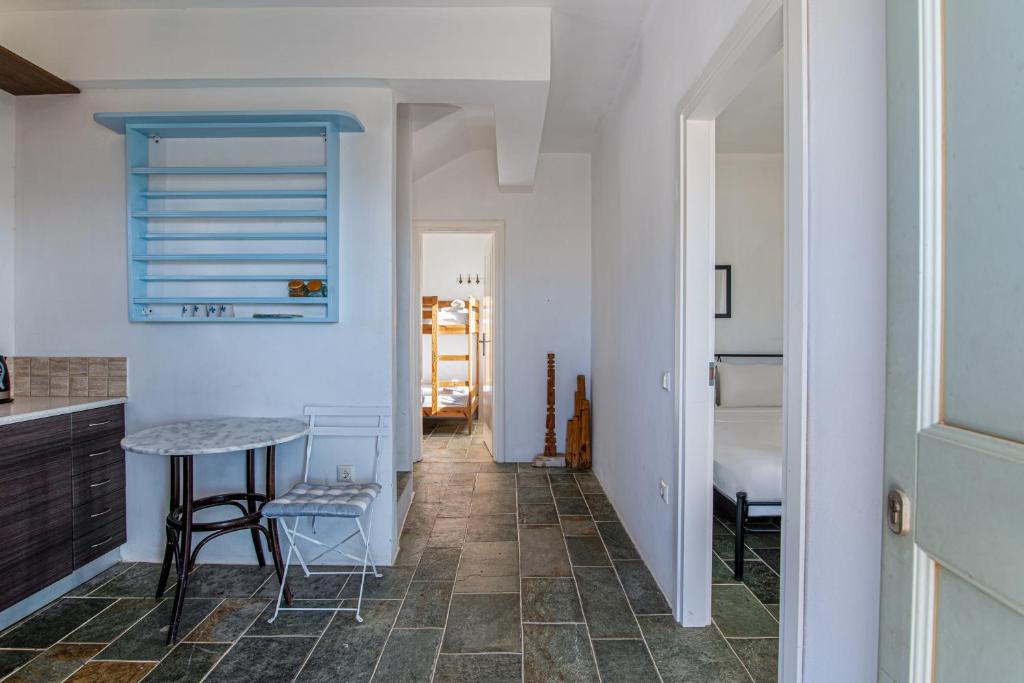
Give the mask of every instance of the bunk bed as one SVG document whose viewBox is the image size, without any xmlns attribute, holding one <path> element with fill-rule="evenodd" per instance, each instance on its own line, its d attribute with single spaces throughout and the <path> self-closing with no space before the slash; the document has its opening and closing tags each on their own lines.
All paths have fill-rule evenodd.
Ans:
<svg viewBox="0 0 1024 683">
<path fill-rule="evenodd" d="M 478 343 L 480 308 L 479 301 L 471 297 L 462 307 L 458 306 L 458 301 L 442 300 L 435 296 L 423 296 L 422 301 L 422 334 L 430 337 L 430 383 L 421 386 L 422 416 L 434 418 L 457 418 L 465 420 L 467 433 L 471 433 L 473 418 L 478 406 L 479 382 L 479 356 Z M 466 354 L 442 354 L 439 349 L 441 336 L 460 335 L 466 337 Z M 465 380 L 439 380 L 439 363 L 466 363 Z"/>
</svg>

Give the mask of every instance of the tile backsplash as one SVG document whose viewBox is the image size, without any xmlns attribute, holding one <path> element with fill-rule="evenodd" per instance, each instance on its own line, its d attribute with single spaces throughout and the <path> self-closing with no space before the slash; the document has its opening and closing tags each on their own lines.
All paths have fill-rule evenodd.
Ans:
<svg viewBox="0 0 1024 683">
<path fill-rule="evenodd" d="M 127 397 L 127 359 L 123 357 L 44 357 L 16 356 L 7 359 L 11 375 L 12 395 L 16 397 Z"/>
</svg>

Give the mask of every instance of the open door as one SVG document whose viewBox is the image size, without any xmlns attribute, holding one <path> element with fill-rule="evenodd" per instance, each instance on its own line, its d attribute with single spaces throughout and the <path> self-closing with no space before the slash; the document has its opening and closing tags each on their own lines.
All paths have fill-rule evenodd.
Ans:
<svg viewBox="0 0 1024 683">
<path fill-rule="evenodd" d="M 494 291 L 494 239 L 492 235 L 490 249 L 486 252 L 484 292 L 480 304 L 480 332 L 478 336 L 479 354 L 479 426 L 483 442 L 493 457 L 495 453 L 493 436 L 494 432 L 494 385 L 493 342 L 495 338 Z"/>
<path fill-rule="evenodd" d="M 888 681 L 1019 681 L 1024 667 L 1024 531 L 1024 361 L 1024 232 L 1019 221 L 1024 212 L 1024 85 L 1019 72 L 1024 4 L 999 0 L 924 0 L 888 3 L 889 198 L 888 349 L 885 482 L 890 494 L 883 554 L 879 678 Z"/>
</svg>

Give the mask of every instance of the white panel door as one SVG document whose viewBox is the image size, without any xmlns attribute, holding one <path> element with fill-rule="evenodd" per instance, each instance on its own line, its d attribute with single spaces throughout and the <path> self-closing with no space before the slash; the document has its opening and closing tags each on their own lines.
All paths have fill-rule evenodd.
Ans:
<svg viewBox="0 0 1024 683">
<path fill-rule="evenodd" d="M 494 237 L 491 237 L 490 246 L 486 253 L 484 270 L 485 274 L 484 292 L 481 300 L 479 346 L 479 380 L 480 384 L 479 411 L 479 426 L 483 442 L 493 456 L 494 452 L 493 436 L 494 418 L 494 388 L 493 343 L 495 334 L 494 295 Z"/>
<path fill-rule="evenodd" d="M 908 494 L 910 521 L 906 535 L 884 532 L 879 679 L 897 681 L 1024 681 L 1024 365 L 1024 152 L 1023 3 L 1005 0 L 921 0 L 888 3 L 889 119 L 889 311 L 886 448 L 886 486 Z"/>
</svg>

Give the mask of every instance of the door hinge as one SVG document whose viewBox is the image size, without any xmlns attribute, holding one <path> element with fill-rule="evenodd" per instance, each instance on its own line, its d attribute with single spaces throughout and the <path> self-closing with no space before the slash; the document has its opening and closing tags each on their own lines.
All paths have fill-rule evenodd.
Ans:
<svg viewBox="0 0 1024 683">
<path fill-rule="evenodd" d="M 709 364 L 709 368 L 708 387 L 715 387 L 716 381 L 716 364 L 713 360 Z"/>
</svg>

